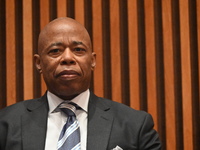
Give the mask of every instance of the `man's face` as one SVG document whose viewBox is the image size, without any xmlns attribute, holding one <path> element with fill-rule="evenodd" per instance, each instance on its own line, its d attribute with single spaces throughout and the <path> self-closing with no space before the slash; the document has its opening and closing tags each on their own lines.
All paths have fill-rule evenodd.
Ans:
<svg viewBox="0 0 200 150">
<path fill-rule="evenodd" d="M 72 24 L 64 21 L 60 21 L 60 23 L 54 23 L 47 28 L 41 35 L 39 41 L 39 55 L 35 55 L 36 66 L 42 73 L 47 86 L 48 90 L 61 98 L 66 99 L 70 99 L 76 96 L 89 88 L 91 77 L 91 72 L 95 66 L 95 53 L 92 53 L 91 42 L 88 34 L 84 28 L 80 24 L 72 23 Z"/>
</svg>

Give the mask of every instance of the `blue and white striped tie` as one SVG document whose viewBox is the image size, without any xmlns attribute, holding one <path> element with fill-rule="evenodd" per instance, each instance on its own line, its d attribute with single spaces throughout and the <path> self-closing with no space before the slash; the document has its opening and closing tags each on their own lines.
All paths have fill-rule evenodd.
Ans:
<svg viewBox="0 0 200 150">
<path fill-rule="evenodd" d="M 75 112 L 76 108 L 76 104 L 66 103 L 61 103 L 59 107 L 68 117 L 67 121 L 62 130 L 60 135 L 57 147 L 58 150 L 81 150 L 80 141 L 80 130 L 78 122 L 76 118 Z"/>
</svg>

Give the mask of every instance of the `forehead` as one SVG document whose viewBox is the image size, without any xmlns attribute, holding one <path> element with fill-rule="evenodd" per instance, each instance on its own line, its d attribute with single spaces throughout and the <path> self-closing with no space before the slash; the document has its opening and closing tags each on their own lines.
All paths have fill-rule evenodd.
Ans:
<svg viewBox="0 0 200 150">
<path fill-rule="evenodd" d="M 69 44 L 75 41 L 80 42 L 82 42 L 86 47 L 91 48 L 91 41 L 88 33 L 84 27 L 78 23 L 74 22 L 62 21 L 57 21 L 59 22 L 55 22 L 51 23 L 45 27 L 45 28 L 41 33 L 39 37 L 38 46 L 38 50 L 42 50 L 44 49 L 53 43 L 61 42 L 65 44 Z"/>
</svg>

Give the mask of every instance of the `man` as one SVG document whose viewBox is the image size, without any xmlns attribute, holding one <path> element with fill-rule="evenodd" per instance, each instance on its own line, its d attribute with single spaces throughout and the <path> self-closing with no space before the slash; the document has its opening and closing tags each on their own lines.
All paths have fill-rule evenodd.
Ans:
<svg viewBox="0 0 200 150">
<path fill-rule="evenodd" d="M 151 115 L 145 112 L 132 109 L 127 106 L 102 98 L 95 96 L 89 89 L 91 74 L 95 67 L 96 63 L 96 54 L 92 50 L 92 44 L 88 33 L 82 25 L 74 20 L 69 18 L 58 18 L 49 23 L 40 33 L 38 43 L 38 54 L 33 55 L 37 70 L 42 74 L 48 89 L 44 96 L 40 98 L 21 102 L 8 107 L 0 111 L 0 150 L 56 150 L 58 141 L 60 137 L 60 133 L 68 117 L 58 108 L 62 102 L 73 102 L 80 108 L 75 111 L 76 117 L 79 123 L 81 149 L 96 150 L 126 149 L 134 150 L 138 149 L 143 150 L 156 150 L 161 149 L 161 144 L 157 133 L 153 128 L 154 124 Z"/>
</svg>

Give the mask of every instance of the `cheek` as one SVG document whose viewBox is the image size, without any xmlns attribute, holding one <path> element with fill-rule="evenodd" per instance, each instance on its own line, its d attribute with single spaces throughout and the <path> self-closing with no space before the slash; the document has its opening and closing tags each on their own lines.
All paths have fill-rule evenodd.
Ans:
<svg viewBox="0 0 200 150">
<path fill-rule="evenodd" d="M 86 76 L 90 76 L 91 74 L 92 69 L 91 64 L 91 63 L 92 62 L 89 61 L 82 63 L 85 64 L 81 66 L 82 69 L 85 75 Z"/>
<path fill-rule="evenodd" d="M 48 73 L 49 75 L 55 71 L 57 64 L 55 60 L 49 59 L 44 59 L 41 66 L 42 66 L 43 73 L 47 74 L 48 77 Z"/>
</svg>

